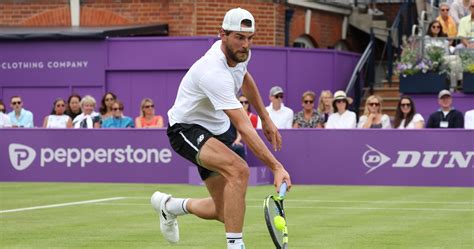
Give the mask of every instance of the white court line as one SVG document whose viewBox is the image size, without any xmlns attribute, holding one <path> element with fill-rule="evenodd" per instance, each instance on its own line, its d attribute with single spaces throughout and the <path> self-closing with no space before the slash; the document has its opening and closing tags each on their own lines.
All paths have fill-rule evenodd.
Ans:
<svg viewBox="0 0 474 249">
<path fill-rule="evenodd" d="M 465 212 L 474 212 L 474 209 L 448 209 L 440 208 L 442 209 L 432 208 L 395 208 L 361 207 L 333 207 L 329 206 L 321 207 L 308 207 L 288 206 L 285 208 L 292 209 L 332 209 L 355 210 L 383 210 L 406 211 L 432 211 Z M 93 205 L 102 205 L 123 206 L 150 206 L 150 204 L 136 203 L 96 203 Z M 245 207 L 252 208 L 262 208 L 262 205 L 249 205 Z"/>
<path fill-rule="evenodd" d="M 0 214 L 4 213 L 8 213 L 26 211 L 33 210 L 50 208 L 54 208 L 68 206 L 85 204 L 103 202 L 117 200 L 126 199 L 126 197 L 115 197 L 111 198 L 99 199 L 74 202 L 55 204 L 49 205 L 37 206 L 24 208 L 5 210 L 0 210 Z"/>
<path fill-rule="evenodd" d="M 383 204 L 442 204 L 465 205 L 474 205 L 474 201 L 457 202 L 453 202 L 445 201 L 447 202 L 427 201 L 395 201 L 397 200 L 391 201 L 376 201 L 378 200 L 370 201 L 371 200 L 366 201 L 362 201 L 340 200 L 333 200 L 311 199 L 296 199 L 290 198 L 292 199 L 286 199 L 285 202 L 305 202 L 328 203 L 361 203 L 378 204 L 376 203 Z M 127 199 L 150 199 L 150 197 L 127 197 Z M 261 199 L 245 199 L 248 201 L 262 201 L 265 199 L 263 198 Z"/>
</svg>

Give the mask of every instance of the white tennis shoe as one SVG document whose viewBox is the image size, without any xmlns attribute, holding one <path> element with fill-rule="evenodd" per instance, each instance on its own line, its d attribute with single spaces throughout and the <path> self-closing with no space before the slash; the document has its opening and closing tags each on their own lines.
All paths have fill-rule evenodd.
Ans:
<svg viewBox="0 0 474 249">
<path fill-rule="evenodd" d="M 151 198 L 151 203 L 156 212 L 160 218 L 160 228 L 163 235 L 168 242 L 173 243 L 177 243 L 179 240 L 179 229 L 177 219 L 175 215 L 169 213 L 166 209 L 165 204 L 171 197 L 171 195 L 163 193 L 156 191 Z"/>
</svg>

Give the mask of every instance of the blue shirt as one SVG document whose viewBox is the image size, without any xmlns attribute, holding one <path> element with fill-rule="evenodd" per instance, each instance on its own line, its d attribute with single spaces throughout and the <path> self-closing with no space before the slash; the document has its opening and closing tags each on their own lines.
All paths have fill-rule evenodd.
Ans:
<svg viewBox="0 0 474 249">
<path fill-rule="evenodd" d="M 124 116 L 121 118 L 110 117 L 104 120 L 103 119 L 102 126 L 100 127 L 105 128 L 133 128 L 134 126 L 133 120 L 130 117 Z"/>
<path fill-rule="evenodd" d="M 18 119 L 16 118 L 15 111 L 10 112 L 8 115 L 10 118 L 12 126 L 15 126 L 29 128 L 33 128 L 34 126 L 33 116 L 32 112 L 29 111 L 23 108 L 22 108 L 20 112 L 20 115 Z"/>
</svg>

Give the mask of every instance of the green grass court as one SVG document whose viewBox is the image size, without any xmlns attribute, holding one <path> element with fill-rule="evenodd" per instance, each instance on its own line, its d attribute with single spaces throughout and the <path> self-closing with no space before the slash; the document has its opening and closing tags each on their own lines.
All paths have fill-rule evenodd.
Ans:
<svg viewBox="0 0 474 249">
<path fill-rule="evenodd" d="M 149 203 L 149 198 L 156 189 L 178 196 L 203 197 L 208 195 L 204 187 L 184 185 L 60 183 L 9 183 L 1 182 L 0 187 L 0 248 L 193 248 L 199 249 L 226 248 L 223 225 L 214 221 L 204 221 L 192 216 L 184 216 L 179 219 L 181 242 L 172 246 L 161 237 L 158 219 Z M 470 248 L 474 248 L 474 188 L 345 186 L 306 186 L 294 185 L 286 200 L 290 248 Z M 261 249 L 274 248 L 265 226 L 262 205 L 264 197 L 274 191 L 273 186 L 249 187 L 247 198 L 247 208 L 244 232 L 244 238 L 248 249 Z M 27 210 L 21 208 L 59 204 L 70 203 L 70 205 Z M 113 198 L 126 197 L 121 199 L 82 204 L 76 203 L 82 201 Z"/>
</svg>

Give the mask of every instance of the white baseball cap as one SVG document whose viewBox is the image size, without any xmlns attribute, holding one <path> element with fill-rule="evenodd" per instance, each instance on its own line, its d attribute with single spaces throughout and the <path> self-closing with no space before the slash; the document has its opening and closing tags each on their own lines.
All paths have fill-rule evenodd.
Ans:
<svg viewBox="0 0 474 249">
<path fill-rule="evenodd" d="M 248 32 L 255 32 L 255 22 L 254 18 L 250 12 L 244 9 L 240 8 L 235 8 L 230 10 L 225 14 L 222 25 L 222 29 L 227 31 Z M 249 20 L 251 25 L 250 27 L 242 27 L 241 25 L 243 20 Z"/>
</svg>

